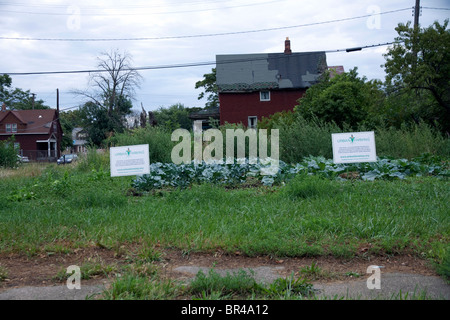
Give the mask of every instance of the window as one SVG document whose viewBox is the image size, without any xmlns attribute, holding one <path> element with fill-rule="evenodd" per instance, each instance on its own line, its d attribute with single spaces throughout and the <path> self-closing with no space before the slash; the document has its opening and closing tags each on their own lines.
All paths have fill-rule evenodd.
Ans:
<svg viewBox="0 0 450 320">
<path fill-rule="evenodd" d="M 6 132 L 9 133 L 17 133 L 17 124 L 6 124 Z"/>
<path fill-rule="evenodd" d="M 260 101 L 270 101 L 270 91 L 261 91 L 260 94 Z"/>
<path fill-rule="evenodd" d="M 257 117 L 255 116 L 249 116 L 248 119 L 248 128 L 252 128 L 256 129 L 257 125 Z"/>
</svg>

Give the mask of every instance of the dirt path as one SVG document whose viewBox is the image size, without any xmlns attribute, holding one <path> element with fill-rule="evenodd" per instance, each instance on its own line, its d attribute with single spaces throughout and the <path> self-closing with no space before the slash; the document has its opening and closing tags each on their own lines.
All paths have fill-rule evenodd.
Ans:
<svg viewBox="0 0 450 320">
<path fill-rule="evenodd" d="M 181 270 L 187 267 L 226 269 L 254 268 L 267 267 L 281 277 L 286 277 L 294 273 L 297 277 L 302 269 L 315 265 L 320 271 L 316 280 L 323 282 L 334 282 L 348 279 L 355 275 L 365 278 L 369 276 L 366 272 L 370 265 L 383 266 L 383 273 L 405 273 L 429 276 L 436 275 L 428 262 L 409 255 L 369 257 L 363 255 L 349 260 L 330 257 L 298 258 L 273 258 L 265 256 L 259 257 L 246 257 L 237 252 L 232 255 L 218 251 L 209 253 L 194 253 L 186 254 L 179 250 L 162 250 L 161 261 L 155 262 L 159 267 L 159 275 L 174 279 L 185 279 L 193 276 Z M 116 250 L 109 250 L 97 247 L 76 249 L 71 254 L 43 254 L 30 257 L 16 254 L 0 254 L 0 266 L 7 271 L 7 279 L 0 282 L 0 292 L 13 288 L 17 288 L 29 286 L 41 286 L 60 285 L 65 282 L 54 278 L 59 274 L 63 274 L 67 268 L 72 265 L 80 266 L 90 262 L 105 265 L 123 265 L 129 263 L 128 256 L 124 254 L 118 254 Z M 88 280 L 83 280 L 84 285 L 104 282 L 109 278 L 105 275 L 97 275 Z"/>
</svg>

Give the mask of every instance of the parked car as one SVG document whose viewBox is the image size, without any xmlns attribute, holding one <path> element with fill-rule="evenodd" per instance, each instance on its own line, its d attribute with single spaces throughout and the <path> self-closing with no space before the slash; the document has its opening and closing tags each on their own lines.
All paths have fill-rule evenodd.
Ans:
<svg viewBox="0 0 450 320">
<path fill-rule="evenodd" d="M 60 157 L 57 161 L 57 163 L 58 165 L 63 164 L 68 164 L 73 162 L 77 160 L 77 155 L 73 154 L 68 154 Z"/>
<path fill-rule="evenodd" d="M 24 163 L 28 163 L 29 162 L 29 158 L 25 156 L 17 155 L 18 162 Z"/>
</svg>

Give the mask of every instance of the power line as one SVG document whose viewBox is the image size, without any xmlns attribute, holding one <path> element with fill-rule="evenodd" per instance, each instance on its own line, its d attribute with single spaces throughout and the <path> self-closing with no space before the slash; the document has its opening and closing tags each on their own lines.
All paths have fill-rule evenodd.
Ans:
<svg viewBox="0 0 450 320">
<path fill-rule="evenodd" d="M 268 1 L 260 3 L 256 3 L 239 5 L 216 8 L 195 9 L 174 11 L 164 12 L 150 12 L 126 13 L 122 12 L 118 13 L 83 13 L 79 12 L 80 16 L 126 16 L 149 15 L 174 14 L 183 13 L 194 13 L 199 12 L 220 10 L 229 9 L 240 8 L 244 7 L 257 6 L 278 2 L 281 0 L 271 0 L 273 1 Z M 4 12 L 11 13 L 28 14 L 41 15 L 64 16 L 70 16 L 74 13 L 42 12 L 17 11 L 14 10 L 1 10 Z"/>
<path fill-rule="evenodd" d="M 297 25 L 262 29 L 243 31 L 230 32 L 206 34 L 194 35 L 169 36 L 157 37 L 124 38 L 72 38 L 74 39 L 66 38 L 35 38 L 13 37 L 0 37 L 0 40 L 10 40 L 33 41 L 53 41 L 76 42 L 88 42 L 121 41 L 137 41 L 160 40 L 182 39 L 191 38 L 211 37 L 232 35 L 254 33 L 283 30 L 306 27 L 348 21 L 365 18 L 372 17 L 374 14 L 367 14 L 367 15 L 338 19 L 319 22 Z M 411 7 L 378 13 L 381 15 L 390 14 L 405 11 L 410 11 Z"/>
<path fill-rule="evenodd" d="M 11 6 L 27 7 L 50 8 L 66 8 L 69 6 L 66 4 L 36 4 L 13 2 L 9 2 L 1 1 L 0 5 Z M 114 4 L 115 7 L 120 8 L 151 8 L 170 7 L 174 7 L 170 5 L 165 5 L 153 4 L 149 5 L 147 2 L 145 5 L 138 5 L 127 3 L 123 5 Z M 202 5 L 208 3 L 217 3 L 226 2 L 230 0 L 209 0 L 205 1 L 187 1 L 183 2 L 178 0 L 175 6 L 178 7 L 181 5 Z M 83 5 L 83 10 L 84 8 L 91 9 L 99 9 L 99 6 L 95 6 Z"/>
<path fill-rule="evenodd" d="M 263 55 L 265 56 L 260 58 L 243 59 L 224 61 L 217 62 L 217 61 L 198 62 L 177 64 L 155 66 L 151 66 L 131 68 L 123 69 L 123 71 L 130 71 L 134 70 L 139 71 L 148 70 L 169 69 L 194 67 L 212 65 L 254 61 L 262 60 L 266 60 L 267 56 Z M 0 74 L 7 74 L 11 76 L 45 75 L 62 74 L 96 73 L 103 72 L 107 72 L 107 70 L 101 69 L 95 69 L 90 70 L 83 70 L 61 71 L 53 71 L 31 72 L 10 73 L 6 72 L 0 72 Z M 377 47 L 391 45 L 397 42 L 386 42 L 388 43 L 377 44 L 358 47 L 354 48 L 340 49 L 320 51 L 320 52 L 329 53 L 347 52 L 358 51 L 365 49 Z M 294 53 L 297 55 L 309 55 L 317 53 L 315 52 L 307 52 L 303 53 Z"/>
<path fill-rule="evenodd" d="M 429 7 L 421 7 L 422 9 L 437 10 L 450 10 L 450 8 L 443 8 Z"/>
</svg>

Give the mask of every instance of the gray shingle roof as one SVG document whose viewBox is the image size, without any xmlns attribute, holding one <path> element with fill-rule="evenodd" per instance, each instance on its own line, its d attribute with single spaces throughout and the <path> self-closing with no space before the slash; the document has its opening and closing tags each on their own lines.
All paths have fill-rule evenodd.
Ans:
<svg viewBox="0 0 450 320">
<path fill-rule="evenodd" d="M 316 83 L 321 73 L 327 68 L 325 52 L 307 52 L 287 54 L 282 53 L 252 54 L 216 55 L 216 81 L 219 92 L 246 91 L 257 91 L 267 89 L 292 89 L 307 88 Z"/>
</svg>

